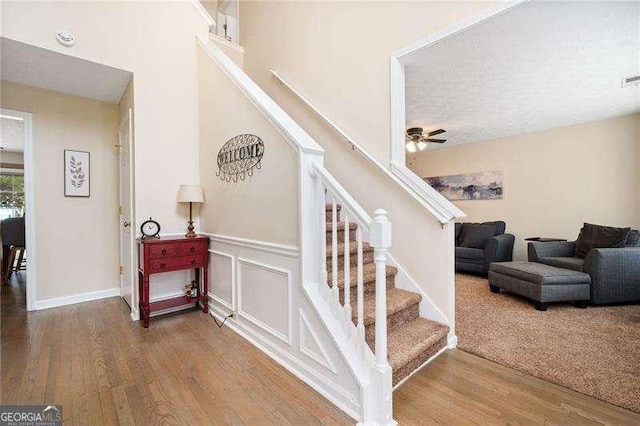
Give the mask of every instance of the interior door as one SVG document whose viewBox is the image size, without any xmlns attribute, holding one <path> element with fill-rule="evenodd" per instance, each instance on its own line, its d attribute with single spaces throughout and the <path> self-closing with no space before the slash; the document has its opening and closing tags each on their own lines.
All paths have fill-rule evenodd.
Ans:
<svg viewBox="0 0 640 426">
<path fill-rule="evenodd" d="M 132 110 L 130 107 L 122 119 L 119 129 L 119 207 L 118 211 L 119 215 L 120 245 L 120 294 L 131 309 L 135 307 L 133 298 L 134 270 L 135 266 L 134 257 L 134 236 L 132 218 L 133 194 L 132 185 Z"/>
</svg>

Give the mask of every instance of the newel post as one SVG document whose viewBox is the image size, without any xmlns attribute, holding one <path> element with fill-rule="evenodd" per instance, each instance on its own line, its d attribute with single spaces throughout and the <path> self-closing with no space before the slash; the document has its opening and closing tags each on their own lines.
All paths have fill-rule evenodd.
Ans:
<svg viewBox="0 0 640 426">
<path fill-rule="evenodd" d="M 388 362 L 387 351 L 387 323 L 386 290 L 386 271 L 387 251 L 391 244 L 392 238 L 391 223 L 388 219 L 387 212 L 382 209 L 377 209 L 374 214 L 370 229 L 370 243 L 374 250 L 374 260 L 376 267 L 375 306 L 375 367 L 376 371 L 374 405 L 375 409 L 374 422 L 378 424 L 394 424 L 392 417 L 392 371 Z"/>
</svg>

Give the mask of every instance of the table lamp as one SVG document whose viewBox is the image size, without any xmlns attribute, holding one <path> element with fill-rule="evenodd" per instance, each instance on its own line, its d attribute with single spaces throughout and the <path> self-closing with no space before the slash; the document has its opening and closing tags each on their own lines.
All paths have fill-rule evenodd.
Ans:
<svg viewBox="0 0 640 426">
<path fill-rule="evenodd" d="M 180 203 L 189 203 L 189 212 L 188 231 L 185 235 L 186 237 L 191 238 L 198 236 L 194 231 L 193 221 L 192 216 L 192 203 L 203 203 L 204 201 L 203 193 L 202 188 L 198 185 L 181 185 L 177 197 L 177 201 Z"/>
</svg>

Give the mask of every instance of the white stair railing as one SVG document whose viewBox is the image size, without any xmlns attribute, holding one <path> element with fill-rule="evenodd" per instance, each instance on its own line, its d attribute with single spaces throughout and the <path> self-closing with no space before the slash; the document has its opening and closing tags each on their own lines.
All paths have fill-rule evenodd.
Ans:
<svg viewBox="0 0 640 426">
<path fill-rule="evenodd" d="M 387 332 L 386 277 L 387 249 L 391 246 L 391 224 L 384 209 L 375 210 L 373 220 L 362 208 L 321 164 L 312 163 L 312 177 L 318 180 L 321 187 L 320 193 L 325 194 L 321 200 L 322 210 L 322 223 L 317 226 L 322 241 L 326 242 L 327 205 L 330 205 L 331 243 L 331 278 L 329 283 L 326 262 L 327 248 L 320 251 L 322 257 L 316 260 L 321 267 L 319 277 L 320 293 L 323 294 L 336 320 L 341 322 L 348 341 L 352 343 L 355 353 L 360 354 L 361 361 L 365 364 L 364 368 L 370 375 L 369 397 L 364 399 L 370 407 L 364 409 L 364 423 L 387 424 L 394 424 L 392 417 L 392 371 L 387 359 Z M 374 248 L 375 277 L 375 357 L 365 341 L 363 262 L 364 245 L 363 238 L 369 236 L 369 245 Z M 354 257 L 356 261 L 356 324 L 354 324 L 351 300 L 351 261 Z M 343 264 L 338 263 L 339 251 L 338 224 L 343 223 Z M 355 255 L 351 254 L 350 223 L 356 223 Z M 343 269 L 343 303 L 340 302 L 339 281 L 338 276 L 341 265 Z"/>
<path fill-rule="evenodd" d="M 391 246 L 391 225 L 384 210 L 375 210 L 373 220 L 323 166 L 323 149 L 228 57 L 216 46 L 203 37 L 197 37 L 198 43 L 204 51 L 234 83 L 238 88 L 281 134 L 285 140 L 298 154 L 299 174 L 299 192 L 300 272 L 303 288 L 313 288 L 306 293 L 319 312 L 328 312 L 321 317 L 362 387 L 361 392 L 360 423 L 380 425 L 395 425 L 392 415 L 392 372 L 387 359 L 386 274 L 387 249 Z M 375 296 L 375 354 L 366 344 L 364 321 L 364 286 L 363 277 L 364 257 L 364 242 L 367 238 L 374 251 L 374 260 L 376 264 Z M 350 292 L 351 262 L 351 247 L 349 223 L 356 223 L 357 294 L 356 311 L 357 324 L 353 324 Z M 349 260 L 345 263 L 345 279 L 343 303 L 340 302 L 338 283 L 338 208 L 345 223 L 344 258 Z M 331 280 L 327 272 L 326 215 L 327 198 L 331 201 L 332 240 L 331 245 Z"/>
</svg>

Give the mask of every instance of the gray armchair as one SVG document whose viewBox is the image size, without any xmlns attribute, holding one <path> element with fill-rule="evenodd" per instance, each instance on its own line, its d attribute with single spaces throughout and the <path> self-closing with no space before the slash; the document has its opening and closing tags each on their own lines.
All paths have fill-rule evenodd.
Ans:
<svg viewBox="0 0 640 426">
<path fill-rule="evenodd" d="M 497 262 L 511 261 L 515 237 L 511 234 L 505 233 L 506 224 L 500 220 L 495 222 L 486 222 L 481 224 L 465 223 L 456 223 L 455 271 L 469 272 L 481 274 L 488 274 L 490 263 Z M 460 246 L 463 232 L 463 227 L 475 225 L 485 227 L 489 226 L 494 228 L 494 236 L 487 238 L 485 242 L 478 247 L 470 247 Z"/>
<path fill-rule="evenodd" d="M 528 261 L 541 263 L 565 269 L 570 269 L 587 273 L 591 278 L 591 303 L 598 304 L 640 302 L 640 247 L 604 248 L 598 248 L 590 250 L 584 259 L 575 257 L 576 242 L 530 242 L 528 246 Z"/>
</svg>

